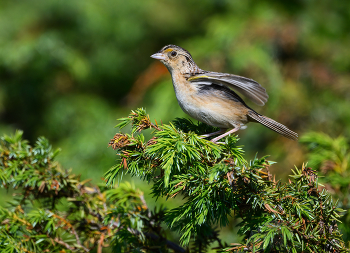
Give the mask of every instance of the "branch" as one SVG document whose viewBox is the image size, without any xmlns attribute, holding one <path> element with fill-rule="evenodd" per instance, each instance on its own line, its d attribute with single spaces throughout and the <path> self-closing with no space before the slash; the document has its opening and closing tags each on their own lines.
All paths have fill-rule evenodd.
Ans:
<svg viewBox="0 0 350 253">
<path fill-rule="evenodd" d="M 80 247 L 86 252 L 87 252 L 91 251 L 82 245 L 79 237 L 74 228 L 75 227 L 71 227 L 71 230 L 74 235 L 75 235 L 77 243 L 79 246 Z"/>
<path fill-rule="evenodd" d="M 61 245 L 65 246 L 66 248 L 72 251 L 75 250 L 75 247 L 72 247 L 68 244 L 62 241 L 57 238 L 55 238 L 54 241 Z"/>
<path fill-rule="evenodd" d="M 77 233 L 74 228 L 74 226 L 62 217 L 59 216 L 59 215 L 52 213 L 54 217 L 58 219 L 64 223 L 71 229 L 71 233 L 74 234 L 74 235 L 76 239 L 77 245 L 82 248 L 85 252 L 87 252 L 91 251 L 82 245 L 79 237 Z"/>
<path fill-rule="evenodd" d="M 103 244 L 104 238 L 104 233 L 101 233 L 101 236 L 99 242 L 98 241 L 98 246 L 97 253 L 102 253 Z"/>
</svg>

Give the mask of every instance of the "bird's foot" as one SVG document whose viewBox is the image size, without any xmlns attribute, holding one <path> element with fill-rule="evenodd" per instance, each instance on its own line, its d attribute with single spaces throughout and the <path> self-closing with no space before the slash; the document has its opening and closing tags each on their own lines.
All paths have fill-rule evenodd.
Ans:
<svg viewBox="0 0 350 253">
<path fill-rule="evenodd" d="M 198 138 L 202 138 L 201 139 L 213 136 L 224 133 L 226 130 L 227 129 L 219 129 L 221 130 L 211 133 L 202 135 Z"/>
<path fill-rule="evenodd" d="M 237 131 L 240 129 L 240 126 L 237 126 L 233 129 L 232 129 L 229 131 L 217 137 L 212 139 L 211 141 L 214 143 L 217 143 L 217 141 L 228 135 Z"/>
</svg>

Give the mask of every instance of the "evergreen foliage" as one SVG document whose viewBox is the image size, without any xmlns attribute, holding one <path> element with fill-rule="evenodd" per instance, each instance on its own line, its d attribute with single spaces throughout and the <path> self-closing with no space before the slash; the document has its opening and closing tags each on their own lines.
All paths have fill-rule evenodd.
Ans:
<svg viewBox="0 0 350 253">
<path fill-rule="evenodd" d="M 131 122 L 133 135 L 117 133 L 110 143 L 121 160 L 105 174 L 107 185 L 113 185 L 123 174 L 127 173 L 152 183 L 152 195 L 157 198 L 163 196 L 171 198 L 181 195 L 185 201 L 183 205 L 165 212 L 164 220 L 170 228 L 179 232 L 181 243 L 185 245 L 191 244 L 195 252 L 204 252 L 211 242 L 218 241 L 218 251 L 239 251 L 298 252 L 339 252 L 346 251 L 337 224 L 341 210 L 326 190 L 319 190 L 318 177 L 311 168 L 294 169 L 289 183 L 283 184 L 272 179 L 268 169 L 271 163 L 265 157 L 247 162 L 243 157 L 243 149 L 237 145 L 237 136 L 228 136 L 223 143 L 217 145 L 196 135 L 216 131 L 201 123 L 195 124 L 188 120 L 178 119 L 168 125 L 159 125 L 151 123 L 146 113 L 142 108 L 130 113 L 129 118 L 122 118 L 117 127 L 123 127 Z M 227 226 L 232 213 L 241 220 L 239 233 L 245 237 L 243 243 L 230 246 L 220 241 L 215 226 Z M 147 143 L 142 133 L 135 135 L 134 132 L 140 132 L 147 128 L 154 128 L 153 136 Z"/>
<path fill-rule="evenodd" d="M 15 190 L 14 200 L 0 210 L 0 252 L 102 252 L 102 248 L 111 248 L 113 252 L 207 252 L 214 244 L 217 252 L 347 252 L 337 224 L 342 211 L 326 190 L 319 190 L 318 177 L 312 169 L 304 167 L 300 169 L 295 168 L 288 184 L 275 181 L 269 172 L 269 167 L 272 163 L 264 157 L 246 161 L 242 147 L 237 146 L 238 136 L 229 136 L 218 145 L 198 136 L 216 130 L 202 123 L 194 123 L 185 119 L 177 119 L 168 125 L 152 123 L 144 109 L 139 109 L 122 119 L 118 126 L 132 125 L 131 134 L 117 133 L 109 144 L 117 151 L 118 161 L 105 175 L 105 184 L 96 186 L 64 169 L 55 161 L 58 150 L 53 150 L 45 138 L 39 138 L 34 147 L 22 138 L 22 133 L 18 132 L 13 136 L 3 136 L 0 141 L 0 179 L 2 187 Z M 186 201 L 178 207 L 173 209 L 156 208 L 150 211 L 145 201 L 143 193 L 127 182 L 120 182 L 122 174 L 130 174 L 152 184 L 152 195 L 157 198 L 164 196 L 169 200 L 181 196 Z M 228 225 L 231 215 L 240 219 L 239 232 L 244 238 L 241 242 L 223 242 L 219 236 L 220 228 Z M 178 232 L 182 246 L 168 239 L 166 227 Z M 149 128 L 153 129 L 152 137 L 147 141 L 141 131 Z"/>
<path fill-rule="evenodd" d="M 3 136 L 0 141 L 0 180 L 1 186 L 7 189 L 15 189 L 14 199 L 6 207 L 0 207 L 0 252 L 90 252 L 94 249 L 101 253 L 102 249 L 118 243 L 123 234 L 120 227 L 127 226 L 129 230 L 138 233 L 136 229 L 142 225 L 143 230 L 148 226 L 162 231 L 157 223 L 152 224 L 153 214 L 145 215 L 147 207 L 143 197 L 143 193 L 127 182 L 120 184 L 117 188 L 108 189 L 104 186 L 89 185 L 89 180 L 81 181 L 79 176 L 72 174 L 70 170 L 63 170 L 55 160 L 58 150 L 53 150 L 45 138 L 40 138 L 32 148 L 26 141 L 22 139 L 22 132 L 18 132 L 13 136 Z M 118 220 L 111 215 L 118 213 Z M 149 236 L 157 236 L 149 233 Z"/>
<path fill-rule="evenodd" d="M 346 214 L 341 218 L 342 223 L 339 225 L 343 234 L 343 238 L 346 242 L 350 240 L 350 214 L 349 210 L 350 206 L 350 157 L 349 140 L 342 136 L 335 138 L 333 138 L 323 133 L 310 132 L 302 137 L 300 141 L 306 144 L 309 150 L 308 164 L 325 176 L 320 178 L 321 183 L 325 185 L 326 189 L 335 197 L 339 199 L 338 207 L 347 210 Z"/>
</svg>

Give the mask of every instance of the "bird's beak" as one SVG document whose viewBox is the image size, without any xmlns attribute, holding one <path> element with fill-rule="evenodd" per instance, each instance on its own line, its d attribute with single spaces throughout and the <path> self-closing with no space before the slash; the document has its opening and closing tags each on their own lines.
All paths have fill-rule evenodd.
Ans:
<svg viewBox="0 0 350 253">
<path fill-rule="evenodd" d="M 155 59 L 162 60 L 166 60 L 166 56 L 162 53 L 156 53 L 150 56 L 150 57 Z"/>
</svg>

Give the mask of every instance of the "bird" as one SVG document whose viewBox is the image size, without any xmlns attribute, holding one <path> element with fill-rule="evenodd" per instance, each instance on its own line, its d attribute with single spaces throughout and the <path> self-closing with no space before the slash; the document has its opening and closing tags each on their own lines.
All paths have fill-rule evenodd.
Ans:
<svg viewBox="0 0 350 253">
<path fill-rule="evenodd" d="M 248 122 L 257 122 L 291 140 L 298 140 L 298 134 L 272 119 L 258 113 L 248 106 L 240 96 L 234 91 L 238 92 L 259 106 L 264 106 L 268 99 L 268 95 L 265 89 L 257 82 L 251 79 L 233 74 L 208 71 L 203 70 L 199 68 L 188 51 L 181 47 L 174 45 L 166 45 L 156 53 L 151 55 L 152 58 L 159 60 L 166 66 L 171 75 L 176 97 L 179 105 L 184 112 L 197 120 L 205 123 L 211 126 L 219 128 L 221 130 L 211 133 L 202 135 L 203 138 L 219 135 L 211 140 L 213 143 L 217 143 L 220 139 L 241 129 L 245 129 Z"/>
</svg>

